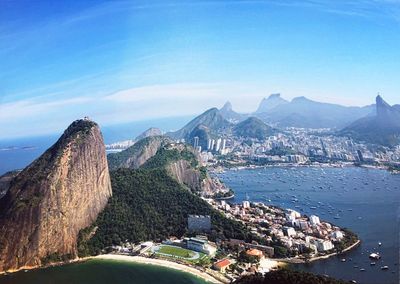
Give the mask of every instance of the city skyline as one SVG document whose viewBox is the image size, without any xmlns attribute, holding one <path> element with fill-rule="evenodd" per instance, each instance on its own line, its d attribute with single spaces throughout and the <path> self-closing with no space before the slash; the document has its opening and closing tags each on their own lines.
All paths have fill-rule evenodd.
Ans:
<svg viewBox="0 0 400 284">
<path fill-rule="evenodd" d="M 253 112 L 262 98 L 279 91 L 288 100 L 302 95 L 317 101 L 359 106 L 372 104 L 378 91 L 391 104 L 395 104 L 400 88 L 397 82 L 400 40 L 400 1 L 342 1 L 339 5 L 320 0 L 315 1 L 180 1 L 147 3 L 143 1 L 127 2 L 105 2 L 95 5 L 91 2 L 55 4 L 48 2 L 9 1 L 0 3 L 0 57 L 3 67 L 0 71 L 0 126 L 3 138 L 54 133 L 74 119 L 88 115 L 103 125 L 173 116 L 195 115 L 211 107 L 221 107 L 225 101 L 230 100 L 237 112 Z"/>
</svg>

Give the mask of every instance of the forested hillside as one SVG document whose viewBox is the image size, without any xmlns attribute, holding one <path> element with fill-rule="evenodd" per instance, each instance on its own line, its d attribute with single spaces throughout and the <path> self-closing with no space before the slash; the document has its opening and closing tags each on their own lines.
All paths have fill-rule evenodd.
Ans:
<svg viewBox="0 0 400 284">
<path fill-rule="evenodd" d="M 215 210 L 205 201 L 185 189 L 167 173 L 165 169 L 157 168 L 155 169 L 141 169 L 137 170 L 121 169 L 111 172 L 111 179 L 113 191 L 113 195 L 105 209 L 99 216 L 96 222 L 90 227 L 80 232 L 79 251 L 81 256 L 100 253 L 103 248 L 126 241 L 135 242 L 150 240 L 161 240 L 171 236 L 181 237 L 187 233 L 187 215 L 194 214 L 212 215 L 212 231 L 209 235 L 210 239 L 223 238 L 236 238 L 251 241 L 252 237 L 246 227 L 240 223 L 226 218 L 220 213 Z M 91 236 L 90 240 L 86 239 Z"/>
</svg>

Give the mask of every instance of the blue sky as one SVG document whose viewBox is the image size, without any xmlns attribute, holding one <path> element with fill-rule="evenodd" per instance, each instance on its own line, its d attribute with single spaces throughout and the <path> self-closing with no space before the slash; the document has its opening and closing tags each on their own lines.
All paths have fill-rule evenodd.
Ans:
<svg viewBox="0 0 400 284">
<path fill-rule="evenodd" d="M 390 104 L 400 103 L 400 0 L 286 1 L 122 1 L 103 2 L 95 1 L 13 1 L 2 0 L 0 4 L 0 138 L 46 134 L 60 131 L 74 119 L 88 115 L 103 125 L 163 117 L 195 114 L 214 106 L 220 106 L 229 99 L 237 111 L 248 112 L 255 110 L 260 100 L 271 93 L 280 92 L 287 99 L 299 96 L 306 96 L 312 99 L 349 105 L 370 105 L 379 91 Z"/>
</svg>

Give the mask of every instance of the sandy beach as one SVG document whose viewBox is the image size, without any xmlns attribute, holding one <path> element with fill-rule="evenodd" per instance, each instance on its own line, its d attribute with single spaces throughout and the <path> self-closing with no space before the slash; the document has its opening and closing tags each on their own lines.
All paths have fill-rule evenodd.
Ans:
<svg viewBox="0 0 400 284">
<path fill-rule="evenodd" d="M 192 274 L 207 281 L 211 283 L 222 283 L 210 275 L 195 268 L 184 265 L 169 261 L 158 259 L 147 258 L 138 256 L 119 255 L 113 254 L 105 254 L 103 255 L 99 255 L 93 258 L 96 259 L 104 259 L 113 260 L 128 261 L 138 263 L 156 265 L 160 266 L 174 269 Z"/>
</svg>

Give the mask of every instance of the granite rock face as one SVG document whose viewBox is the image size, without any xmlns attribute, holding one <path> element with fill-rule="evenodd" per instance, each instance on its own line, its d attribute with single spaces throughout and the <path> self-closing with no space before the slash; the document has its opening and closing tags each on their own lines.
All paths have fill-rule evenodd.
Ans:
<svg viewBox="0 0 400 284">
<path fill-rule="evenodd" d="M 92 224 L 105 206 L 112 192 L 103 138 L 97 124 L 88 119 L 74 121 L 56 143 L 41 156 L 16 176 L 13 180 L 6 195 L 0 201 L 0 271 L 14 270 L 26 267 L 36 267 L 48 262 L 70 259 L 77 257 L 77 237 L 80 230 Z"/>
<path fill-rule="evenodd" d="M 200 173 L 198 169 L 193 168 L 187 160 L 178 160 L 178 161 L 171 163 L 167 165 L 167 169 L 171 176 L 175 179 L 181 184 L 185 185 L 195 192 L 198 192 L 202 190 L 202 185 L 200 177 Z"/>
<path fill-rule="evenodd" d="M 110 170 L 115 170 L 119 168 L 125 168 L 136 169 L 143 165 L 146 161 L 155 156 L 157 152 L 162 146 L 171 142 L 171 141 L 168 137 L 160 136 L 151 136 L 140 140 L 132 146 L 125 150 L 118 153 L 113 153 L 108 155 L 108 161 Z"/>
<path fill-rule="evenodd" d="M 8 172 L 1 176 L 0 177 L 0 198 L 5 195 L 8 190 L 13 179 L 18 175 L 19 171 L 11 171 L 13 172 Z"/>
</svg>

